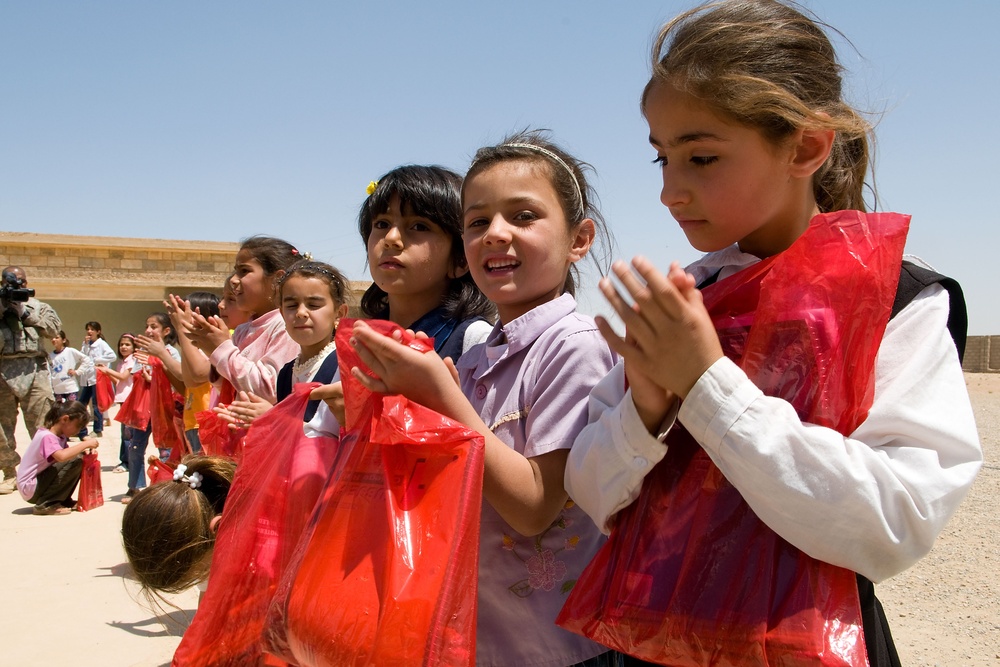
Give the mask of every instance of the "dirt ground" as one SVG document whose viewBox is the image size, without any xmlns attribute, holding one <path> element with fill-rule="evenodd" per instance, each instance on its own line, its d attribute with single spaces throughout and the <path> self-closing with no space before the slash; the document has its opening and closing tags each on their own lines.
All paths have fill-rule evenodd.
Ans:
<svg viewBox="0 0 1000 667">
<path fill-rule="evenodd" d="M 106 430 L 99 449 L 106 505 L 89 512 L 59 517 L 34 516 L 17 493 L 0 497 L 0 570 L 5 578 L 0 615 L 0 662 L 4 665 L 98 667 L 157 667 L 168 664 L 197 602 L 197 593 L 191 590 L 170 600 L 179 610 L 161 619 L 139 599 L 120 545 L 121 497 L 127 486 L 126 475 L 111 472 L 118 459 L 119 440 L 116 422 Z M 1000 667 L 1000 485 L 1000 374 L 971 374 L 966 376 L 985 453 L 985 464 L 971 492 L 930 553 L 919 564 L 876 588 L 887 612 L 902 662 L 907 667 Z M 30 440 L 20 427 L 17 447 L 23 454 Z"/>
</svg>

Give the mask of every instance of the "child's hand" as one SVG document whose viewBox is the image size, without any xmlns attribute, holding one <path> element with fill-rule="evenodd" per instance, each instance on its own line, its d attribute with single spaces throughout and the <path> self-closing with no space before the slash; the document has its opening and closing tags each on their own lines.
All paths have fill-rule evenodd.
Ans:
<svg viewBox="0 0 1000 667">
<path fill-rule="evenodd" d="M 626 376 L 631 393 L 633 403 L 642 422 L 649 432 L 655 435 L 666 418 L 672 406 L 677 401 L 677 396 L 654 382 L 640 367 L 629 361 L 625 361 L 624 365 Z M 635 345 L 634 340 L 626 330 L 625 340 L 626 344 Z"/>
<path fill-rule="evenodd" d="M 194 345 L 210 356 L 223 342 L 230 339 L 229 329 L 221 319 L 214 316 L 206 318 L 197 312 L 192 312 L 193 326 L 188 336 Z"/>
<path fill-rule="evenodd" d="M 169 354 L 164 343 L 160 340 L 151 338 L 144 335 L 137 335 L 135 338 L 136 342 L 144 349 L 147 355 L 151 355 L 163 360 L 169 359 Z"/>
<path fill-rule="evenodd" d="M 346 419 L 345 414 L 345 409 L 344 396 L 341 382 L 323 385 L 314 389 L 308 397 L 312 400 L 323 400 L 341 425 L 345 424 Z"/>
<path fill-rule="evenodd" d="M 422 353 L 401 343 L 399 331 L 391 338 L 376 332 L 361 321 L 356 321 L 350 343 L 357 351 L 361 359 L 377 377 L 372 378 L 356 366 L 351 373 L 368 389 L 378 393 L 401 394 L 414 401 L 444 414 L 449 414 L 448 396 L 458 390 L 453 373 L 453 366 L 449 367 L 435 352 Z"/>
<path fill-rule="evenodd" d="M 190 332 L 194 326 L 193 312 L 189 303 L 177 295 L 169 294 L 167 298 L 163 303 L 172 323 L 174 330 L 180 335 L 189 336 Z"/>
<path fill-rule="evenodd" d="M 218 405 L 214 410 L 222 420 L 228 422 L 233 429 L 248 429 L 253 423 L 257 419 L 273 407 L 268 401 L 252 393 L 241 391 L 236 399 L 228 406 Z"/>
<path fill-rule="evenodd" d="M 692 276 L 683 271 L 675 261 L 665 277 L 645 258 L 636 256 L 631 265 L 646 284 L 641 282 L 624 262 L 615 262 L 612 269 L 634 301 L 630 307 L 606 276 L 600 282 L 600 288 L 626 326 L 629 340 L 618 336 L 604 318 L 598 318 L 598 327 L 609 344 L 624 360 L 665 390 L 684 398 L 703 373 L 723 355 L 716 332 Z"/>
<path fill-rule="evenodd" d="M 67 374 L 70 376 L 74 376 L 77 375 L 77 370 L 72 368 L 67 370 Z M 98 367 L 98 370 L 100 370 L 100 367 Z"/>
</svg>

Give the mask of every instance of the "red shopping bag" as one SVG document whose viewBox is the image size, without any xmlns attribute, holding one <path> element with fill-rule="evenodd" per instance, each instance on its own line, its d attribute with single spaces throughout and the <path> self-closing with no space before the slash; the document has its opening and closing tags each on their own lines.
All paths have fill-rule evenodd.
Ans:
<svg viewBox="0 0 1000 667">
<path fill-rule="evenodd" d="M 559 625 L 641 659 L 679 667 L 812 664 L 826 666 L 867 665 L 855 572 L 813 559 L 782 539 L 760 520 L 696 442 L 678 422 L 668 436 L 666 456 L 647 476 L 637 500 L 619 513 L 609 539 L 579 579 L 557 620 Z M 892 214 L 865 214 L 847 211 L 815 217 L 807 231 L 784 253 L 706 288 L 702 293 L 727 356 L 737 362 L 764 393 L 788 399 L 803 420 L 850 434 L 864 419 L 873 397 L 875 356 L 891 310 L 909 217 Z"/>
<path fill-rule="evenodd" d="M 110 376 L 100 371 L 96 371 L 96 393 L 98 408 L 102 413 L 107 411 L 114 405 L 115 393 L 113 382 Z"/>
<path fill-rule="evenodd" d="M 173 480 L 174 467 L 172 467 L 155 456 L 151 456 L 148 461 L 148 466 L 146 472 L 150 485 Z"/>
<path fill-rule="evenodd" d="M 302 540 L 296 563 L 289 567 L 270 610 L 267 634 L 270 651 L 298 665 L 470 665 L 474 663 L 478 566 L 478 548 L 484 442 L 480 434 L 400 396 L 372 395 L 351 374 L 351 369 L 362 364 L 348 342 L 353 330 L 352 320 L 342 320 L 336 336 L 347 414 L 346 431 L 342 432 L 341 452 L 307 536 Z M 432 350 L 432 341 L 407 339 L 409 345 L 424 352 Z M 387 322 L 369 323 L 386 335 L 400 327 Z"/>
<path fill-rule="evenodd" d="M 83 456 L 83 466 L 79 486 L 78 503 L 77 507 L 79 511 L 87 511 L 100 506 L 104 504 L 100 462 L 96 452 L 91 452 Z"/>
<path fill-rule="evenodd" d="M 239 461 L 242 456 L 243 440 L 247 433 L 247 429 L 233 429 L 212 410 L 199 411 L 195 416 L 199 426 L 199 437 L 205 452 L 211 455 L 226 456 Z M 223 385 L 219 396 L 218 405 L 229 405 L 235 398 L 235 388 L 227 381 L 222 379 Z"/>
<path fill-rule="evenodd" d="M 126 425 L 143 431 L 148 427 L 150 419 L 150 384 L 141 373 L 135 373 L 133 377 L 133 385 L 130 393 L 119 409 L 114 419 Z"/>
<path fill-rule="evenodd" d="M 304 436 L 303 418 L 309 393 L 319 384 L 296 384 L 291 395 L 254 422 L 247 434 L 243 456 L 227 498 L 213 554 L 208 587 L 197 612 L 174 655 L 172 665 L 188 667 L 210 666 L 217 667 L 283 663 L 263 655 L 262 636 L 264 619 L 278 581 L 290 559 L 318 499 L 337 452 L 338 441 L 334 438 Z"/>
<path fill-rule="evenodd" d="M 175 465 L 188 453 L 189 448 L 183 435 L 183 428 L 178 428 L 176 416 L 178 402 L 183 410 L 183 398 L 174 392 L 161 359 L 150 356 L 149 363 L 152 368 L 149 403 L 153 442 L 159 449 L 171 449 L 171 459 Z"/>
</svg>

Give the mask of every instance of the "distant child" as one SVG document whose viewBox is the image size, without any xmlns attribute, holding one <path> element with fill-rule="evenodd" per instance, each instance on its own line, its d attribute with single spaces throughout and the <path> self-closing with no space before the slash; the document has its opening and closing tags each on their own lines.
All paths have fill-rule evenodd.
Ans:
<svg viewBox="0 0 1000 667">
<path fill-rule="evenodd" d="M 461 176 L 443 167 L 408 165 L 396 168 L 384 175 L 373 185 L 359 212 L 359 231 L 367 247 L 368 263 L 373 282 L 362 298 L 361 309 L 365 317 L 390 320 L 408 329 L 422 332 L 433 338 L 438 355 L 457 361 L 463 352 L 484 339 L 492 329 L 496 310 L 472 279 L 462 242 Z"/>
<path fill-rule="evenodd" d="M 324 385 L 339 383 L 340 376 L 334 339 L 339 321 L 347 315 L 349 288 L 346 280 L 337 268 L 325 263 L 309 260 L 303 260 L 291 266 L 278 283 L 279 308 L 289 336 L 300 346 L 301 351 L 296 359 L 287 363 L 278 374 L 276 400 L 280 401 L 291 394 L 294 385 L 305 382 L 319 382 Z M 326 402 L 314 399 L 308 402 L 303 418 L 305 435 L 339 438 L 343 413 L 335 414 Z M 246 428 L 272 405 L 259 398 L 244 396 L 240 399 L 216 410 L 222 418 L 239 427 Z"/>
<path fill-rule="evenodd" d="M 398 393 L 469 426 L 483 435 L 486 443 L 481 532 L 476 663 L 482 665 L 612 665 L 617 658 L 607 648 L 557 627 L 553 622 L 575 580 L 603 541 L 597 528 L 568 498 L 562 482 L 568 450 L 587 421 L 587 398 L 591 389 L 614 365 L 614 357 L 591 318 L 576 313 L 574 265 L 587 256 L 596 237 L 604 232 L 581 163 L 539 133 L 529 132 L 477 151 L 462 188 L 465 257 L 476 284 L 496 307 L 500 319 L 484 344 L 472 348 L 456 363 L 460 386 L 453 379 L 452 369 L 437 354 L 422 354 L 374 332 L 362 322 L 356 323 L 352 342 L 380 380 L 355 370 L 355 376 L 374 391 Z"/>
<path fill-rule="evenodd" d="M 101 367 L 99 371 L 105 373 L 115 381 L 115 404 L 120 407 L 128 397 L 132 388 L 134 374 L 141 372 L 141 365 L 137 364 L 134 356 L 135 346 L 135 336 L 130 333 L 123 333 L 118 340 L 118 354 L 121 359 L 114 370 L 110 367 Z M 132 433 L 132 427 L 121 423 L 121 433 L 120 462 L 113 470 L 114 473 L 123 473 L 128 471 L 128 459 L 129 443 Z"/>
<path fill-rule="evenodd" d="M 251 314 L 244 310 L 237 304 L 234 283 L 235 274 L 231 274 L 224 283 L 222 298 L 218 305 L 219 313 L 219 317 L 228 328 L 232 332 L 236 327 L 249 321 Z"/>
<path fill-rule="evenodd" d="M 289 266 L 302 258 L 298 250 L 290 244 L 280 239 L 263 236 L 254 236 L 243 241 L 236 258 L 233 286 L 238 308 L 250 314 L 250 321 L 237 327 L 230 338 L 228 326 L 218 317 L 208 318 L 194 314 L 195 325 L 189 335 L 194 344 L 207 354 L 215 370 L 238 390 L 254 394 L 269 402 L 276 401 L 275 386 L 278 372 L 283 365 L 298 355 L 299 347 L 287 334 L 275 301 L 275 285 Z"/>
<path fill-rule="evenodd" d="M 566 480 L 570 494 L 605 530 L 619 527 L 625 516 L 619 513 L 651 490 L 642 483 L 661 460 L 682 476 L 692 472 L 674 453 L 705 454 L 766 527 L 813 559 L 858 573 L 866 649 L 870 665 L 899 664 L 885 618 L 870 585 L 901 572 L 925 555 L 969 489 L 983 458 L 948 317 L 962 300 L 951 301 L 938 276 L 921 284 L 890 320 L 888 307 L 851 347 L 872 344 L 873 372 L 858 379 L 874 389 L 858 427 L 842 431 L 800 419 L 794 399 L 782 389 L 765 396 L 741 365 L 727 357 L 699 287 L 752 303 L 752 292 L 727 293 L 731 286 L 782 263 L 783 257 L 842 219 L 874 229 L 897 214 L 832 213 L 863 210 L 871 126 L 841 99 L 841 67 L 823 29 L 795 7 L 770 0 L 745 0 L 703 5 L 674 19 L 661 30 L 654 51 L 653 74 L 642 95 L 642 107 L 663 185 L 659 196 L 694 248 L 709 254 L 683 271 L 675 262 L 664 275 L 643 257 L 612 265 L 621 288 L 604 278 L 600 286 L 626 327 L 624 339 L 599 319 L 602 334 L 624 360 L 593 392 L 590 424 L 577 439 L 568 462 Z M 820 288 L 828 303 L 868 291 L 868 284 L 852 284 L 850 271 L 834 272 L 819 259 L 797 263 L 797 271 L 815 271 L 799 288 L 800 299 Z M 664 558 L 632 576 L 652 582 L 654 594 L 675 573 L 660 571 L 674 561 Z M 912 275 L 897 254 L 888 279 L 902 283 Z M 805 355 L 783 371 L 789 384 L 808 369 Z M 768 366 L 755 375 L 775 384 L 778 367 Z M 863 371 L 833 363 L 830 371 L 850 375 Z M 761 301 L 780 284 L 760 282 Z M 741 543 L 720 542 L 718 557 L 724 549 L 742 549 Z M 806 250 L 805 258 L 828 251 L 817 245 Z M 830 307 L 805 314 L 829 318 Z M 771 319 L 763 327 L 796 322 Z M 722 328 L 734 326 L 718 311 Z M 724 640 L 732 635 L 729 627 L 718 629 Z M 636 526 L 653 529 L 639 516 Z M 745 562 L 762 557 L 751 550 Z"/>
<path fill-rule="evenodd" d="M 68 339 L 64 331 L 60 330 L 58 335 L 52 338 L 53 351 L 49 355 L 49 368 L 55 402 L 60 403 L 76 401 L 78 397 L 79 386 L 75 377 L 81 372 L 85 375 L 93 371 L 94 366 L 90 357 L 77 350 L 70 348 Z"/>
<path fill-rule="evenodd" d="M 159 593 L 177 593 L 204 582 L 208 575 L 218 525 L 235 472 L 235 463 L 227 457 L 187 456 L 175 470 L 173 481 L 155 484 L 136 496 L 125 510 L 122 519 L 122 539 L 127 558 L 143 591 L 150 597 Z"/>
<path fill-rule="evenodd" d="M 177 334 L 181 357 L 181 367 L 185 401 L 183 415 L 185 435 L 193 453 L 201 453 L 202 447 L 196 414 L 209 408 L 212 386 L 210 381 L 211 365 L 207 356 L 195 346 L 189 335 L 194 326 L 193 314 L 198 313 L 206 318 L 219 316 L 220 297 L 212 292 L 199 291 L 190 293 L 184 300 L 172 294 L 164 302 L 170 317 L 174 330 Z"/>
<path fill-rule="evenodd" d="M 17 487 L 25 501 L 35 506 L 33 512 L 37 515 L 68 515 L 76 505 L 71 497 L 81 477 L 83 466 L 81 455 L 97 448 L 100 443 L 91 437 L 71 446 L 66 441 L 86 424 L 88 416 L 86 407 L 78 401 L 69 401 L 55 404 L 45 416 L 44 427 L 37 430 L 18 468 Z"/>
<path fill-rule="evenodd" d="M 95 321 L 85 323 L 85 339 L 81 346 L 81 352 L 89 357 L 93 363 L 93 368 L 77 375 L 77 381 L 80 387 L 79 400 L 86 406 L 92 404 L 93 420 L 93 430 L 96 437 L 103 435 L 104 417 L 98 405 L 96 390 L 96 367 L 107 366 L 116 359 L 116 355 L 104 338 L 100 323 Z M 78 434 L 81 439 L 87 436 L 86 423 Z"/>
<path fill-rule="evenodd" d="M 136 336 L 137 348 L 134 355 L 146 380 L 152 382 L 152 368 L 148 362 L 150 356 L 156 357 L 163 363 L 163 367 L 172 385 L 179 382 L 183 386 L 180 377 L 180 354 L 174 346 L 177 339 L 167 314 L 162 312 L 154 312 L 146 320 L 144 335 Z M 133 428 L 129 446 L 128 463 L 128 491 L 122 499 L 122 504 L 129 504 L 138 491 L 146 486 L 145 462 L 145 453 L 152 430 L 151 421 L 145 429 Z M 169 449 L 160 452 L 160 458 L 164 460 L 169 456 Z"/>
</svg>

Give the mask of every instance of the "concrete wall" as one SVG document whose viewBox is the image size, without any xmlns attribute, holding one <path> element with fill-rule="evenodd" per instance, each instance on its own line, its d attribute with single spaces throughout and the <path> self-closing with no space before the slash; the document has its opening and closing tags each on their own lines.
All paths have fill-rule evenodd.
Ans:
<svg viewBox="0 0 1000 667">
<path fill-rule="evenodd" d="M 963 370 L 972 373 L 1000 373 L 1000 336 L 971 336 L 967 337 L 966 349 L 963 361 Z"/>
</svg>

